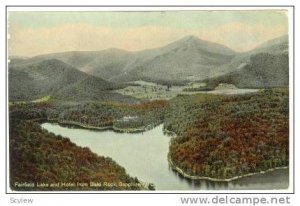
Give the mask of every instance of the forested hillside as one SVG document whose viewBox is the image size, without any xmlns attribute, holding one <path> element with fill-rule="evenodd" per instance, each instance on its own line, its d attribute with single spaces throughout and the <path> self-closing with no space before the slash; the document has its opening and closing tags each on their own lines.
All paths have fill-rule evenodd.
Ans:
<svg viewBox="0 0 300 206">
<path fill-rule="evenodd" d="M 111 159 L 96 155 L 87 148 L 78 147 L 67 138 L 50 133 L 40 127 L 40 122 L 50 122 L 69 127 L 132 133 L 144 132 L 162 124 L 166 133 L 175 135 L 171 138 L 168 157 L 172 167 L 180 173 L 192 176 L 212 178 L 217 181 L 281 167 L 287 167 L 289 163 L 289 70 L 288 37 L 284 36 L 266 42 L 251 51 L 238 53 L 223 45 L 199 39 L 193 36 L 188 36 L 159 48 L 132 52 L 115 49 L 99 51 L 77 51 L 42 55 L 30 58 L 12 58 L 8 66 L 9 131 L 10 185 L 13 190 L 131 190 L 154 189 L 153 185 L 142 185 L 140 180 L 129 176 L 124 169 Z M 111 187 L 101 185 L 95 188 L 76 186 L 65 187 L 21 188 L 14 184 L 18 182 L 45 182 L 49 183 L 66 182 L 91 182 L 89 181 L 117 183 Z M 127 183 L 132 186 L 126 188 L 116 185 L 120 182 Z"/>
<path fill-rule="evenodd" d="M 57 136 L 42 129 L 38 123 L 32 120 L 42 120 L 47 118 L 45 110 L 49 109 L 49 104 L 44 104 L 26 105 L 24 104 L 11 107 L 10 124 L 10 138 L 9 142 L 10 162 L 10 185 L 12 190 L 105 190 L 137 190 L 146 189 L 147 185 L 141 184 L 137 178 L 133 178 L 128 175 L 124 169 L 111 159 L 99 156 L 92 152 L 87 148 L 78 147 L 67 138 L 61 136 Z M 34 187 L 21 187 L 20 185 L 25 182 L 29 184 L 34 183 Z M 42 184 L 42 183 L 50 185 L 42 187 L 37 187 L 37 183 Z M 90 182 L 101 183 L 97 186 L 91 186 Z M 126 184 L 126 187 L 120 185 L 120 183 Z M 69 186 L 62 183 L 71 183 Z M 53 187 L 49 186 L 53 183 Z"/>
<path fill-rule="evenodd" d="M 169 154 L 172 162 L 186 173 L 192 175 L 221 179 L 230 178 L 250 173 L 262 171 L 277 167 L 285 166 L 289 166 L 289 115 L 288 106 L 289 98 L 287 89 L 274 89 L 262 91 L 257 94 L 224 97 L 215 95 L 204 95 L 180 96 L 170 101 L 170 108 L 166 114 L 164 128 L 169 131 L 175 132 L 178 136 L 171 141 Z"/>
<path fill-rule="evenodd" d="M 86 99 L 103 99 L 103 95 L 107 97 L 110 95 L 110 90 L 120 88 L 120 87 L 115 84 L 106 81 L 100 78 L 92 76 L 78 70 L 70 65 L 55 59 L 50 59 L 35 63 L 19 66 L 15 66 L 9 67 L 8 75 L 9 79 L 9 95 L 10 101 L 22 101 L 38 99 L 44 96 L 50 95 L 64 100 L 73 99 L 81 100 Z M 113 94 L 115 96 L 119 95 Z"/>
<path fill-rule="evenodd" d="M 63 124 L 75 125 L 87 128 L 94 129 L 113 129 L 120 132 L 131 132 L 148 130 L 162 123 L 164 119 L 164 113 L 168 105 L 167 101 L 160 100 L 158 101 L 147 102 L 136 104 L 129 104 L 113 102 L 102 102 L 98 103 L 94 102 L 79 104 L 72 106 L 63 107 L 59 106 L 53 109 L 47 111 L 47 116 L 49 120 Z"/>
<path fill-rule="evenodd" d="M 229 73 L 225 75 L 210 79 L 205 80 L 207 87 L 211 89 L 215 88 L 218 84 L 223 83 L 233 84 L 239 88 L 262 88 L 283 87 L 288 86 L 289 82 L 289 59 L 288 54 L 281 54 L 275 55 L 267 53 L 260 53 L 255 55 L 250 58 L 250 63 L 246 64 L 241 70 Z"/>
<path fill-rule="evenodd" d="M 71 104 L 63 104 L 54 100 L 36 103 L 11 104 L 10 109 L 10 139 L 11 155 L 14 159 L 10 161 L 13 181 L 28 180 L 32 178 L 31 174 L 35 174 L 34 180 L 41 181 L 45 177 L 61 181 L 65 178 L 77 179 L 79 174 L 86 178 L 83 174 L 83 169 L 90 178 L 96 178 L 95 171 L 102 171 L 104 180 L 109 177 L 117 180 L 136 181 L 124 175 L 123 170 L 104 159 L 98 158 L 87 149 L 79 148 L 64 138 L 50 134 L 40 128 L 38 124 L 32 121 L 52 121 L 73 126 L 78 126 L 93 129 L 113 129 L 124 132 L 140 132 L 150 129 L 159 124 L 164 123 L 164 130 L 173 132 L 178 136 L 171 140 L 169 155 L 170 161 L 177 167 L 183 170 L 186 174 L 219 179 L 230 178 L 250 173 L 263 171 L 277 167 L 288 166 L 289 148 L 289 113 L 288 106 L 289 98 L 287 88 L 265 90 L 252 94 L 227 96 L 208 94 L 180 95 L 168 101 L 163 100 L 146 102 L 137 104 L 127 104 L 115 102 L 94 102 Z M 97 168 L 103 160 L 113 174 L 106 173 L 104 168 Z M 62 166 L 63 162 L 72 165 L 67 168 Z M 52 168 L 52 163 L 61 167 Z M 80 160 L 80 156 L 88 159 Z M 79 164 L 87 165 L 80 168 Z"/>
</svg>

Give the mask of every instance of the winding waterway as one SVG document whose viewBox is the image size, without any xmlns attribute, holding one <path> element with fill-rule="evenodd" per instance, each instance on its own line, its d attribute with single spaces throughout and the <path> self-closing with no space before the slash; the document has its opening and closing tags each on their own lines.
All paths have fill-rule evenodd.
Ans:
<svg viewBox="0 0 300 206">
<path fill-rule="evenodd" d="M 63 127 L 57 124 L 49 123 L 43 123 L 42 127 L 52 133 L 66 137 L 79 146 L 88 147 L 94 152 L 102 156 L 110 157 L 120 165 L 124 167 L 129 175 L 136 177 L 144 182 L 154 183 L 157 190 L 262 190 L 287 189 L 289 180 L 289 169 L 283 169 L 266 173 L 243 178 L 229 182 L 214 182 L 206 180 L 189 180 L 180 176 L 170 168 L 167 158 L 170 137 L 163 134 L 163 124 L 149 131 L 141 133 L 118 133 L 111 131 L 94 131 L 85 129 L 71 128 Z"/>
</svg>

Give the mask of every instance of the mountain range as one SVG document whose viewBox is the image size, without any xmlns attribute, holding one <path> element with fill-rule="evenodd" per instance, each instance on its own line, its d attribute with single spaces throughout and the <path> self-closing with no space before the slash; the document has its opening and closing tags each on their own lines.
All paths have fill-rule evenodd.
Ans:
<svg viewBox="0 0 300 206">
<path fill-rule="evenodd" d="M 288 57 L 288 36 L 283 36 L 266 42 L 260 45 L 256 48 L 248 52 L 238 53 L 223 45 L 203 40 L 193 36 L 188 36 L 163 47 L 134 52 L 117 49 L 110 49 L 99 51 L 79 51 L 56 53 L 41 55 L 29 58 L 21 57 L 11 57 L 9 65 L 9 84 L 10 98 L 17 99 L 24 99 L 25 93 L 31 98 L 51 93 L 60 96 L 65 96 L 71 92 L 75 95 L 94 97 L 98 96 L 105 91 L 114 89 L 119 87 L 118 83 L 123 83 L 138 80 L 152 81 L 157 83 L 182 84 L 191 81 L 205 81 L 222 77 L 235 72 L 240 72 L 249 69 L 253 63 L 253 56 L 262 55 L 259 61 L 261 65 L 255 65 L 263 69 L 268 67 L 268 70 L 272 70 L 273 64 L 266 66 L 267 58 L 280 59 L 284 59 L 285 64 L 280 64 L 281 66 L 277 68 L 280 74 L 288 74 L 288 60 L 286 64 L 284 55 Z M 251 77 L 255 83 L 259 77 L 254 73 L 246 78 L 250 83 L 243 83 L 244 87 L 253 87 L 253 83 Z M 281 76 L 281 85 L 286 85 L 286 76 Z M 263 84 L 259 83 L 254 87 L 266 86 L 267 82 Z M 23 93 L 19 91 L 24 89 L 24 85 L 29 88 Z M 82 90 L 88 91 L 89 95 L 84 94 Z M 276 82 L 277 75 L 271 82 Z M 267 86 L 277 86 L 275 83 Z M 273 55 L 272 57 L 262 54 L 268 54 Z"/>
</svg>

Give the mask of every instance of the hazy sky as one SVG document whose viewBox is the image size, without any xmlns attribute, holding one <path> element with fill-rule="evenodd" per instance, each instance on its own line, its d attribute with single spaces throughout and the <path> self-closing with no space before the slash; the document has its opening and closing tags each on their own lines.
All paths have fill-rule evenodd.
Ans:
<svg viewBox="0 0 300 206">
<path fill-rule="evenodd" d="M 282 11 L 268 10 L 263 11 L 179 11 L 157 12 L 21 12 L 13 11 L 9 12 L 9 55 L 31 56 L 48 53 L 78 50 L 82 51 L 91 50 L 101 50 L 111 48 L 118 48 L 132 51 L 160 47 L 167 44 L 189 35 L 193 35 L 205 40 L 211 41 L 223 44 L 236 51 L 246 51 L 254 48 L 259 44 L 265 41 L 288 33 L 288 19 L 286 13 Z"/>
</svg>

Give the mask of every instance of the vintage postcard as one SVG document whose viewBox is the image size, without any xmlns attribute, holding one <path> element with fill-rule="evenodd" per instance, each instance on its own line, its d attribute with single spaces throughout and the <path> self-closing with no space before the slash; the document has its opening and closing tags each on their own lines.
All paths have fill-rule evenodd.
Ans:
<svg viewBox="0 0 300 206">
<path fill-rule="evenodd" d="M 292 190 L 293 168 L 292 146 L 293 140 L 292 124 L 293 120 L 292 108 L 293 66 L 292 51 L 293 45 L 291 9 L 287 7 L 250 8 L 240 7 L 136 8 L 90 8 L 63 8 L 7 9 L 7 29 L 8 127 L 8 191 L 23 192 L 67 191 L 96 192 L 108 191 L 118 192 L 203 191 L 207 192 L 228 191 L 271 191 L 286 192 Z"/>
</svg>

